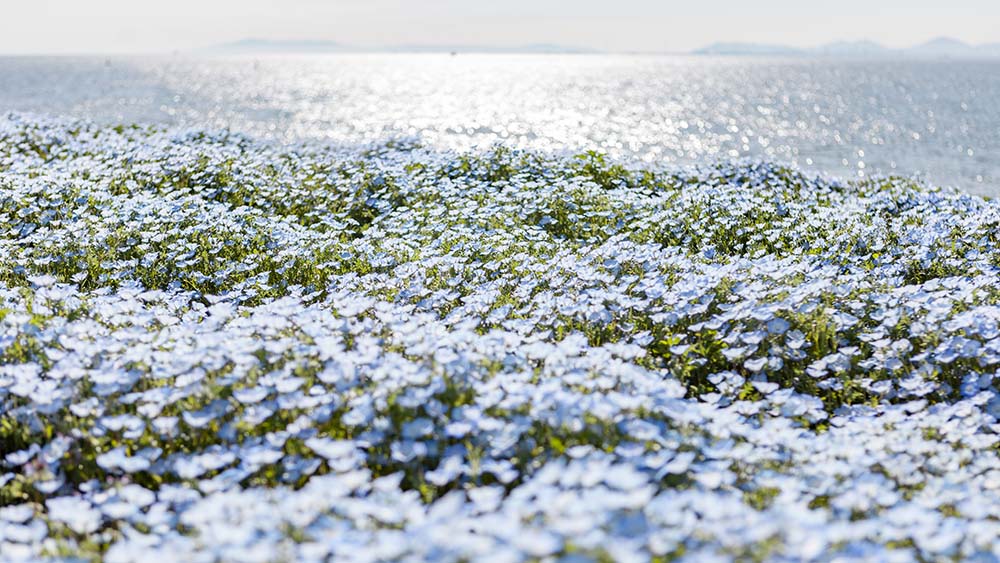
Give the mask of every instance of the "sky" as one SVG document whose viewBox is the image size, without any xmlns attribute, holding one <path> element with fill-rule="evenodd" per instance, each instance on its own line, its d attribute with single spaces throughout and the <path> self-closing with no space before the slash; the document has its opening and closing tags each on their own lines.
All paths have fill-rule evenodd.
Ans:
<svg viewBox="0 0 1000 563">
<path fill-rule="evenodd" d="M 671 52 L 688 51 L 717 41 L 772 43 L 806 47 L 832 41 L 871 39 L 892 47 L 905 47 L 944 35 L 972 43 L 1000 43 L 1000 0 L 641 0 L 0 0 L 0 54 L 159 53 L 181 52 L 247 38 L 279 40 L 329 40 L 360 47 L 415 45 L 514 46 L 541 43 L 615 51 Z"/>
</svg>

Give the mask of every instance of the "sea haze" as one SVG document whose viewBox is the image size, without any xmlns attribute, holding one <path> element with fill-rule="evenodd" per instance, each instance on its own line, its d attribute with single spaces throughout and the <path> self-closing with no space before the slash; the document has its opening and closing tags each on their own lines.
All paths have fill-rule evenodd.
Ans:
<svg viewBox="0 0 1000 563">
<path fill-rule="evenodd" d="M 89 118 L 103 123 L 148 122 L 232 129 L 257 137 L 283 141 L 320 140 L 349 143 L 376 141 L 410 135 L 434 146 L 459 148 L 503 142 L 536 149 L 574 152 L 600 148 L 620 157 L 670 165 L 746 157 L 783 162 L 836 176 L 855 178 L 875 174 L 906 174 L 988 195 L 1000 195 L 1000 62 L 985 60 L 851 60 L 816 57 L 757 57 L 461 54 L 317 54 L 280 56 L 127 58 L 0 58 L 0 111 L 24 111 Z"/>
</svg>

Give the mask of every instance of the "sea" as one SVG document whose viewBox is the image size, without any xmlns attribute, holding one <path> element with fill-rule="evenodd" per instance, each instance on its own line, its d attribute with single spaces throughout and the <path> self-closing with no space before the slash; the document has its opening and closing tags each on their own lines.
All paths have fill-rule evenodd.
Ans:
<svg viewBox="0 0 1000 563">
<path fill-rule="evenodd" d="M 465 150 L 500 143 L 546 152 L 573 153 L 599 149 L 618 159 L 664 167 L 746 158 L 779 162 L 842 179 L 884 175 L 905 175 L 987 196 L 1000 195 L 1000 61 L 933 60 L 616 55 L 442 54 L 333 54 L 200 57 L 181 55 L 146 57 L 0 57 L 0 113 L 21 112 L 86 119 L 105 124 L 149 123 L 235 131 L 276 142 L 372 143 L 405 137 L 435 148 Z"/>
</svg>

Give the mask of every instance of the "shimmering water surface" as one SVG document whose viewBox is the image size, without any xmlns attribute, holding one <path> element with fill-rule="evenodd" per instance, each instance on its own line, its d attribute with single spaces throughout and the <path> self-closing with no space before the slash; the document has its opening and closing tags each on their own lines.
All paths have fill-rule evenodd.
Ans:
<svg viewBox="0 0 1000 563">
<path fill-rule="evenodd" d="M 321 139 L 343 142 L 371 141 L 401 136 L 419 136 L 427 144 L 458 148 L 501 141 L 544 150 L 571 151 L 599 148 L 619 156 L 669 164 L 748 156 L 784 162 L 842 177 L 894 173 L 923 176 L 938 184 L 958 186 L 976 193 L 1000 195 L 1000 62 L 919 61 L 841 61 L 827 60 L 625 56 L 462 55 L 324 55 L 213 59 L 0 58 L 0 111 L 28 111 L 85 117 L 102 122 L 161 122 L 202 127 L 226 127 L 256 136 L 282 140 Z"/>
</svg>

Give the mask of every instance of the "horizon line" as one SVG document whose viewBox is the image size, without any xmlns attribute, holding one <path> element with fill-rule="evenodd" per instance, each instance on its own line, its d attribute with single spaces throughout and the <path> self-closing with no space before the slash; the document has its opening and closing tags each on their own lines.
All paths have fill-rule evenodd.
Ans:
<svg viewBox="0 0 1000 563">
<path fill-rule="evenodd" d="M 935 36 L 930 39 L 904 47 L 889 47 L 873 39 L 836 40 L 808 46 L 798 46 L 782 43 L 718 40 L 690 50 L 601 49 L 541 41 L 514 45 L 463 45 L 434 44 L 374 45 L 364 46 L 327 39 L 268 39 L 249 37 L 197 47 L 142 51 L 111 51 L 91 50 L 69 51 L 0 52 L 0 57 L 66 57 L 83 56 L 106 57 L 151 57 L 184 55 L 205 56 L 235 55 L 378 54 L 517 54 L 630 55 L 757 56 L 783 56 L 806 55 L 837 56 L 839 53 L 822 53 L 823 48 L 836 46 L 867 45 L 888 56 L 914 55 L 913 50 L 939 43 L 947 43 L 972 50 L 987 48 L 1000 48 L 1000 40 L 981 43 L 971 43 L 948 36 Z M 706 52 L 718 47 L 775 49 L 781 51 L 745 52 Z M 281 50 L 281 45 L 294 45 L 319 47 L 312 50 L 308 48 Z M 255 53 L 254 44 L 266 47 Z M 871 57 L 877 53 L 860 54 Z M 268 52 L 267 45 L 275 49 Z"/>
</svg>

